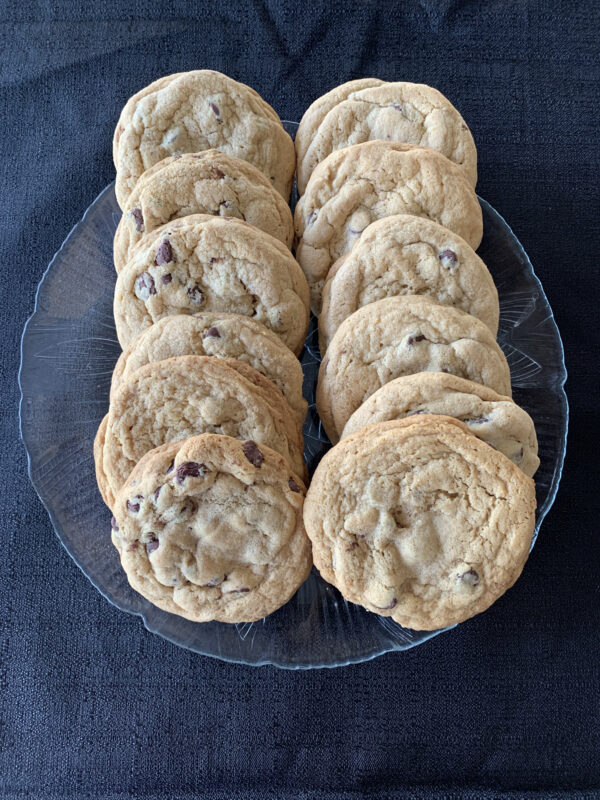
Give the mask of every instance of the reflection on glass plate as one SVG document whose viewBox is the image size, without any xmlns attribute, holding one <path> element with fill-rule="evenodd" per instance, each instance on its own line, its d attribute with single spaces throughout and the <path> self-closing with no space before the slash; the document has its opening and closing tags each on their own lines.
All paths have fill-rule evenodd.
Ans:
<svg viewBox="0 0 600 800">
<path fill-rule="evenodd" d="M 112 184 L 100 194 L 68 237 L 46 271 L 39 286 L 34 311 L 23 332 L 21 372 L 21 433 L 28 453 L 30 477 L 66 550 L 100 592 L 120 609 L 141 616 L 147 628 L 181 646 L 222 659 L 256 665 L 269 664 L 291 668 L 330 667 L 367 660 L 388 651 L 408 649 L 438 634 L 411 631 L 347 602 L 314 571 L 287 606 L 257 624 L 192 623 L 154 607 L 130 588 L 110 539 L 110 515 L 96 488 L 91 445 L 99 422 L 107 410 L 111 372 L 120 351 L 111 314 L 115 275 L 112 263 L 112 241 L 119 213 Z M 536 477 L 538 505 L 536 533 L 555 496 L 564 458 L 568 412 L 563 385 L 566 377 L 561 340 L 544 292 L 520 243 L 498 213 L 482 199 L 485 237 L 478 251 L 490 269 L 498 287 L 501 306 L 499 341 L 510 363 L 514 397 L 534 418 L 539 440 L 541 465 Z M 329 445 L 313 405 L 317 372 L 320 359 L 314 318 L 301 359 L 305 376 L 304 390 L 310 406 L 304 429 L 305 453 L 311 474 Z"/>
</svg>

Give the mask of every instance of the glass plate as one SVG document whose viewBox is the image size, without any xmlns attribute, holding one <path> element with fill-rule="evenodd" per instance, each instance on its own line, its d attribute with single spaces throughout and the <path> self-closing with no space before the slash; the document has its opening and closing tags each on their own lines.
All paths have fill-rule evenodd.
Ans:
<svg viewBox="0 0 600 800">
<path fill-rule="evenodd" d="M 112 240 L 120 214 L 112 184 L 101 193 L 69 235 L 44 274 L 37 290 L 34 313 L 26 324 L 22 338 L 20 384 L 22 394 L 20 412 L 21 433 L 28 455 L 30 477 L 66 550 L 98 590 L 120 609 L 141 616 L 147 629 L 196 652 L 235 662 L 291 668 L 331 667 L 364 661 L 389 651 L 409 649 L 441 632 L 414 632 L 347 602 L 314 571 L 284 608 L 253 624 L 194 623 L 158 609 L 130 588 L 110 538 L 110 514 L 101 499 L 95 480 L 92 445 L 98 424 L 107 410 L 111 372 L 120 351 L 113 322 L 112 307 L 115 273 L 112 260 Z M 568 408 L 563 386 L 566 378 L 562 344 L 548 301 L 523 248 L 502 217 L 483 199 L 484 238 L 478 252 L 489 267 L 499 291 L 501 309 L 499 341 L 509 361 L 515 400 L 533 416 L 539 440 L 541 465 L 536 476 L 538 507 L 534 540 L 557 491 L 565 454 Z M 321 429 L 314 402 L 319 356 L 316 325 L 313 317 L 301 360 L 305 375 L 304 390 L 310 406 L 304 429 L 305 453 L 311 474 L 329 444 Z"/>
</svg>

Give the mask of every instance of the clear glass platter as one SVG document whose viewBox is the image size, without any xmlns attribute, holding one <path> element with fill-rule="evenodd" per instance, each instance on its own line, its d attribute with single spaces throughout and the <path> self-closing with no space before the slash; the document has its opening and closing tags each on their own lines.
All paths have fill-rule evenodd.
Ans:
<svg viewBox="0 0 600 800">
<path fill-rule="evenodd" d="M 101 193 L 69 235 L 45 271 L 37 291 L 34 311 L 26 325 L 22 336 L 20 380 L 21 394 L 20 419 L 22 437 L 28 456 L 30 478 L 48 512 L 59 539 L 78 566 L 101 593 L 118 608 L 141 617 L 147 629 L 185 648 L 224 660 L 254 665 L 270 664 L 287 668 L 331 667 L 364 661 L 389 651 L 409 649 L 442 632 L 415 632 L 346 602 L 336 590 L 324 582 L 315 570 L 290 602 L 264 620 L 251 624 L 193 623 L 155 608 L 130 588 L 110 538 L 110 513 L 103 503 L 96 486 L 92 448 L 96 428 L 107 410 L 111 373 L 120 351 L 111 314 L 115 275 L 112 259 L 112 240 L 120 214 L 112 184 Z M 564 389 L 566 375 L 562 342 L 544 291 L 522 246 L 502 217 L 483 199 L 484 238 L 478 252 L 489 267 L 499 291 L 501 310 L 499 341 L 510 363 L 514 399 L 530 413 L 536 423 L 541 464 L 536 477 L 538 508 L 535 536 L 556 495 L 564 458 L 569 410 Z M 304 388 L 310 407 L 304 428 L 305 454 L 311 474 L 329 444 L 321 429 L 314 402 L 319 355 L 314 317 L 301 358 L 305 376 Z"/>
</svg>

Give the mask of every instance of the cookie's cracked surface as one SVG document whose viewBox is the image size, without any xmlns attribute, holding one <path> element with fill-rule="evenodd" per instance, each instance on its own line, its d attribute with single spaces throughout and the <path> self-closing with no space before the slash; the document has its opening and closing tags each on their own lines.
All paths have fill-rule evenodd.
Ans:
<svg viewBox="0 0 600 800">
<path fill-rule="evenodd" d="M 375 79 L 366 79 L 342 84 L 311 105 L 301 120 L 295 139 L 297 158 L 297 177 L 299 193 L 303 193 L 312 172 L 318 164 L 331 153 L 347 146 L 375 139 L 394 141 L 431 147 L 462 167 L 469 182 L 475 187 L 477 180 L 477 154 L 473 138 L 462 116 L 446 97 L 437 90 L 427 85 L 404 82 L 386 82 Z"/>
<path fill-rule="evenodd" d="M 458 623 L 486 609 L 517 580 L 528 555 L 535 523 L 535 490 L 533 481 L 503 455 L 472 435 L 462 423 L 446 417 L 428 415 L 368 426 L 347 437 L 323 457 L 313 477 L 304 506 L 305 527 L 313 545 L 313 561 L 326 581 L 335 585 L 348 600 L 412 629 L 431 630 Z"/>
<path fill-rule="evenodd" d="M 286 345 L 297 354 L 302 348 L 309 320 L 309 291 L 305 277 L 289 250 L 278 240 L 241 221 L 203 215 L 192 215 L 164 225 L 144 236 L 134 249 L 131 258 L 119 274 L 115 290 L 114 311 L 117 334 L 122 347 L 127 347 L 140 333 L 163 317 L 174 314 L 193 314 L 206 311 L 227 312 L 243 315 L 263 324 L 279 336 Z"/>
<path fill-rule="evenodd" d="M 347 436 L 368 425 L 415 415 L 434 414 L 453 417 L 463 422 L 473 434 L 504 454 L 529 476 L 533 476 L 539 465 L 537 437 L 533 421 L 529 415 L 508 397 L 503 396 L 484 386 L 454 375 L 437 372 L 419 372 L 419 373 L 398 378 L 384 385 L 366 400 L 352 415 L 343 429 L 342 438 Z"/>
<path fill-rule="evenodd" d="M 290 208 L 264 175 L 251 164 L 214 149 L 165 158 L 149 169 L 140 177 L 128 198 L 115 235 L 114 246 L 115 267 L 119 273 L 127 261 L 133 248 L 145 234 L 178 218 L 200 213 L 243 220 L 273 236 L 290 248 L 293 236 L 293 225 Z"/>
<path fill-rule="evenodd" d="M 133 588 L 156 606 L 194 621 L 252 622 L 272 613 L 290 598 L 308 575 L 312 563 L 310 543 L 305 534 L 302 517 L 304 487 L 283 457 L 266 446 L 221 435 L 205 434 L 184 441 L 171 443 L 150 452 L 139 462 L 115 500 L 112 540 L 119 551 L 122 565 Z"/>
<path fill-rule="evenodd" d="M 322 285 L 333 262 L 352 249 L 367 226 L 378 219 L 396 214 L 410 214 L 431 219 L 462 237 L 475 250 L 481 241 L 483 228 L 481 209 L 474 191 L 461 168 L 430 148 L 374 140 L 342 149 L 331 154 L 316 167 L 295 210 L 296 255 L 311 288 L 311 305 L 316 314 L 320 311 Z"/>
<path fill-rule="evenodd" d="M 493 334 L 497 334 L 499 315 L 498 295 L 493 279 L 484 263 L 463 239 L 442 226 L 430 220 L 405 214 L 386 217 L 368 226 L 350 252 L 336 261 L 329 271 L 323 289 L 321 313 L 319 317 L 319 343 L 322 356 L 341 322 L 360 307 L 389 296 L 404 295 L 426 295 L 444 305 L 454 306 L 482 320 L 490 329 Z"/>
<path fill-rule="evenodd" d="M 383 299 L 359 309 L 341 324 L 331 342 L 319 371 L 317 390 L 317 410 L 328 435 L 333 442 L 337 441 L 349 418 L 363 402 L 382 386 L 395 378 L 424 371 L 446 372 L 488 386 L 503 395 L 511 395 L 510 371 L 505 357 L 489 329 L 479 320 L 453 307 L 440 305 L 427 297 L 408 296 Z"/>
<path fill-rule="evenodd" d="M 235 360 L 192 355 L 172 358 L 145 365 L 137 370 L 121 384 L 111 403 L 107 420 L 101 424 L 95 444 L 98 483 L 109 508 L 113 505 L 115 496 L 135 465 L 146 452 L 168 442 L 185 439 L 203 433 L 220 433 L 242 439 L 251 439 L 271 447 L 287 459 L 293 471 L 304 477 L 303 445 L 301 430 L 295 415 L 281 393 L 269 380 L 245 363 Z"/>
<path fill-rule="evenodd" d="M 114 136 L 113 158 L 117 170 L 116 193 L 119 204 L 124 209 L 137 180 L 150 167 L 167 157 L 214 148 L 251 163 L 266 176 L 279 193 L 288 200 L 295 164 L 294 145 L 273 109 L 251 88 L 220 73 L 206 69 L 173 75 L 160 79 L 133 96 L 123 109 Z"/>
<path fill-rule="evenodd" d="M 273 332 L 254 320 L 235 314 L 205 312 L 191 316 L 187 315 L 168 316 L 158 321 L 136 338 L 127 350 L 122 353 L 114 368 L 111 386 L 111 397 L 115 396 L 119 385 L 144 365 L 169 358 L 186 355 L 212 356 L 236 359 L 249 365 L 273 382 L 282 393 L 296 414 L 299 424 L 303 424 L 307 409 L 307 401 L 302 397 L 303 374 L 300 363 L 294 355 Z"/>
</svg>

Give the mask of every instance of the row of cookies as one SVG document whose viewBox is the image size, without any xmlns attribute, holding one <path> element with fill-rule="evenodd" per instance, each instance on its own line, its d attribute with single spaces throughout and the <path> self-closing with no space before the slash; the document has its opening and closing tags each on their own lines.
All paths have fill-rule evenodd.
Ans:
<svg viewBox="0 0 600 800">
<path fill-rule="evenodd" d="M 529 551 L 535 520 L 535 489 L 531 477 L 539 466 L 535 428 L 529 415 L 512 401 L 509 365 L 496 340 L 499 320 L 498 293 L 488 269 L 475 252 L 482 238 L 482 214 L 475 192 L 476 150 L 466 124 L 445 98 L 426 86 L 356 82 L 344 85 L 317 100 L 304 115 L 296 142 L 301 198 L 296 209 L 297 257 L 310 283 L 312 309 L 319 314 L 319 345 L 322 357 L 317 389 L 317 411 L 334 447 L 320 461 L 308 491 L 304 517 L 317 569 L 351 601 L 409 627 L 429 630 L 456 623 L 488 607 L 519 575 Z"/>
<path fill-rule="evenodd" d="M 218 73 L 200 71 L 162 78 L 133 97 L 124 108 L 115 133 L 114 146 L 118 200 L 124 212 L 115 236 L 114 261 L 118 273 L 114 299 L 115 324 L 123 352 L 113 372 L 109 411 L 100 426 L 94 446 L 99 489 L 113 513 L 112 538 L 132 586 L 157 606 L 195 620 L 246 621 L 263 617 L 283 604 L 306 577 L 313 561 L 301 514 L 306 476 L 301 428 L 308 406 L 302 395 L 303 373 L 296 357 L 303 345 L 309 319 L 309 288 L 290 250 L 293 234 L 292 216 L 287 203 L 295 162 L 293 145 L 274 111 L 252 90 Z"/>
</svg>

